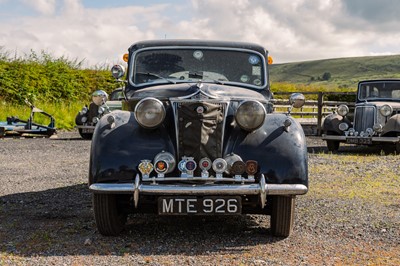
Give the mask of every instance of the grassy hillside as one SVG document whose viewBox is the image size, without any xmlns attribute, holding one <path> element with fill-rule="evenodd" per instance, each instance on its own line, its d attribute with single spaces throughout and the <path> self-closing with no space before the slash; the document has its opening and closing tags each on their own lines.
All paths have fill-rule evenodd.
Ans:
<svg viewBox="0 0 400 266">
<path fill-rule="evenodd" d="M 321 86 L 335 88 L 356 88 L 358 81 L 366 79 L 387 78 L 400 78 L 400 55 L 394 55 L 390 56 L 375 56 L 363 57 L 343 58 L 319 60 L 280 64 L 273 64 L 270 69 L 271 71 L 270 77 L 272 84 L 279 82 L 311 85 L 317 87 Z"/>
</svg>

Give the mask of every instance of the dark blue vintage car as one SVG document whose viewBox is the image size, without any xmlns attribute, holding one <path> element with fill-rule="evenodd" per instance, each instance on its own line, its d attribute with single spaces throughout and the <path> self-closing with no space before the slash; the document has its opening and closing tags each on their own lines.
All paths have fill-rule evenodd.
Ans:
<svg viewBox="0 0 400 266">
<path fill-rule="evenodd" d="M 271 216 L 271 230 L 273 235 L 287 237 L 292 232 L 294 216 L 295 196 L 305 194 L 308 190 L 308 174 L 306 140 L 301 126 L 289 114 L 274 114 L 272 106 L 268 72 L 268 52 L 258 44 L 211 41 L 160 40 L 139 42 L 129 48 L 127 72 L 120 64 L 113 67 L 112 72 L 116 79 L 124 78 L 125 110 L 117 110 L 103 116 L 94 130 L 91 149 L 89 177 L 89 185 L 93 195 L 94 215 L 99 232 L 104 235 L 117 235 L 124 227 L 129 213 L 157 213 L 161 215 L 220 215 L 265 214 Z M 294 93 L 289 100 L 293 108 L 304 105 L 304 95 Z"/>
</svg>

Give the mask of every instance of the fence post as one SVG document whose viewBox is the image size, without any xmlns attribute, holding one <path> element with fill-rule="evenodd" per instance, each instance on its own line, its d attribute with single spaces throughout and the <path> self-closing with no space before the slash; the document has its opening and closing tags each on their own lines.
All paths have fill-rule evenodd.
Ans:
<svg viewBox="0 0 400 266">
<path fill-rule="evenodd" d="M 317 134 L 319 137 L 322 133 L 322 117 L 323 109 L 323 92 L 318 92 L 318 109 L 317 126 Z"/>
</svg>

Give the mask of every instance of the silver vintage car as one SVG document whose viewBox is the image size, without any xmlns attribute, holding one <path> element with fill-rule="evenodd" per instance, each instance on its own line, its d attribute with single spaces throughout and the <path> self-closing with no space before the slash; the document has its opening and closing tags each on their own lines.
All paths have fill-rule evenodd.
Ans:
<svg viewBox="0 0 400 266">
<path fill-rule="evenodd" d="M 383 148 L 394 147 L 397 154 L 400 153 L 400 79 L 383 79 L 381 80 L 368 80 L 359 82 L 356 102 L 353 120 L 348 117 L 349 109 L 348 105 L 340 105 L 335 113 L 330 115 L 324 120 L 323 127 L 324 134 L 321 138 L 327 142 L 328 151 L 337 151 L 341 142 L 358 145 L 384 145 Z"/>
</svg>

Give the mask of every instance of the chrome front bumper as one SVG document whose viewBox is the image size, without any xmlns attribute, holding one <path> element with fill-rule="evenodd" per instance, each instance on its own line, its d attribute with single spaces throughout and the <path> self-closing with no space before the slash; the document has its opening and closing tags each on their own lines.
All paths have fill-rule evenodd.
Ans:
<svg viewBox="0 0 400 266">
<path fill-rule="evenodd" d="M 322 136 L 322 140 L 338 140 L 336 141 L 346 142 L 348 138 L 349 139 L 356 139 L 354 138 L 361 139 L 366 139 L 369 137 L 351 136 L 343 136 L 331 135 L 327 135 L 323 134 Z M 400 142 L 400 137 L 371 137 L 372 142 L 381 143 L 379 142 L 395 143 Z"/>
<path fill-rule="evenodd" d="M 259 183 L 245 184 L 183 184 L 175 185 L 167 184 L 153 183 L 145 184 L 141 183 L 139 175 L 136 174 L 135 183 L 94 183 L 88 188 L 93 192 L 97 193 L 118 194 L 129 194 L 133 193 L 135 206 L 137 207 L 139 198 L 139 194 L 150 195 L 183 195 L 187 196 L 194 195 L 260 195 L 261 207 L 265 206 L 267 195 L 302 195 L 307 193 L 308 189 L 304 184 L 267 184 L 264 175 L 262 175 Z"/>
</svg>

